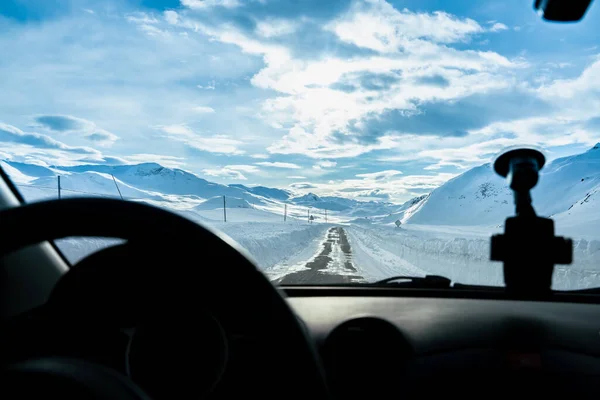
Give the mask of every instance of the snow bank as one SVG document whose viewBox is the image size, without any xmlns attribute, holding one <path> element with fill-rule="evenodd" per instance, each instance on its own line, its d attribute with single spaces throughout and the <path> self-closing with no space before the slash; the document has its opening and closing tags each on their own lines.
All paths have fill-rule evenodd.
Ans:
<svg viewBox="0 0 600 400">
<path fill-rule="evenodd" d="M 394 275 L 415 275 L 434 274 L 443 275 L 459 283 L 503 286 L 502 263 L 489 261 L 490 247 L 490 236 L 501 231 L 500 227 L 408 226 L 398 229 L 386 226 L 352 226 L 346 228 L 355 255 L 356 265 L 367 279 L 375 280 Z M 560 290 L 579 289 L 600 286 L 600 240 L 574 239 L 574 264 L 567 266 L 556 266 L 552 288 Z"/>
<path fill-rule="evenodd" d="M 329 226 L 325 224 L 314 224 L 302 223 L 296 220 L 289 220 L 284 223 L 280 217 L 277 221 L 271 219 L 264 222 L 250 221 L 252 215 L 248 215 L 240 221 L 224 222 L 207 219 L 204 213 L 189 211 L 182 214 L 195 221 L 224 233 L 234 240 L 250 254 L 261 270 L 267 270 L 277 265 L 284 265 L 290 262 L 295 262 L 299 255 L 304 255 L 307 248 L 314 248 L 321 240 L 324 232 Z M 251 211 L 262 213 L 258 210 L 239 209 L 238 213 Z"/>
<path fill-rule="evenodd" d="M 347 229 L 357 262 L 357 267 L 372 279 L 379 279 L 395 275 L 413 275 L 422 276 L 426 274 L 434 274 L 446 276 L 451 279 L 463 283 L 497 285 L 502 285 L 502 276 L 501 265 L 489 262 L 489 239 L 456 237 L 458 232 L 454 232 L 454 236 L 433 230 L 416 230 L 383 226 L 352 226 Z"/>
<path fill-rule="evenodd" d="M 278 264 L 283 264 L 308 247 L 314 242 L 319 243 L 327 226 L 323 225 L 304 225 L 277 223 L 246 222 L 242 223 L 222 224 L 216 228 L 228 235 L 249 252 L 261 269 L 266 270 Z"/>
<path fill-rule="evenodd" d="M 357 274 L 361 276 L 367 281 L 374 281 L 398 275 L 413 276 L 424 276 L 426 272 L 388 250 L 386 246 L 366 229 L 356 227 L 346 228 L 346 230 L 353 257 L 353 264 L 357 270 Z"/>
</svg>

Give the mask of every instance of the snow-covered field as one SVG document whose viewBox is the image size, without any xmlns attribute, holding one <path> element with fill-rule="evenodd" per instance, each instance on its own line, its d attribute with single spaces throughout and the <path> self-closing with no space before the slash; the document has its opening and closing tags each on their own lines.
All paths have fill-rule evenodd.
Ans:
<svg viewBox="0 0 600 400">
<path fill-rule="evenodd" d="M 330 225 L 326 224 L 310 224 L 293 219 L 288 219 L 285 223 L 279 218 L 276 222 L 274 214 L 267 215 L 257 210 L 249 210 L 233 209 L 228 211 L 229 222 L 222 222 L 223 210 L 211 210 L 204 213 L 192 210 L 186 211 L 171 210 L 187 218 L 217 230 L 230 237 L 240 245 L 252 259 L 270 278 L 274 279 L 294 270 L 294 265 L 301 265 L 316 251 L 324 233 Z M 119 240 L 99 238 L 67 238 L 56 242 L 71 263 L 75 263 L 89 254 L 96 250 L 123 242 Z"/>
<path fill-rule="evenodd" d="M 444 184 L 427 195 L 416 197 L 401 205 L 379 202 L 361 202 L 340 197 L 320 197 L 312 193 L 304 194 L 281 189 L 216 184 L 181 170 L 164 168 L 157 164 L 110 166 L 45 167 L 0 160 L 1 165 L 14 180 L 28 202 L 57 197 L 57 176 L 61 176 L 61 196 L 105 196 L 147 202 L 173 211 L 223 232 L 239 243 L 270 278 L 274 280 L 303 269 L 307 261 L 320 251 L 327 229 L 336 225 L 343 225 L 352 249 L 352 258 L 358 274 L 368 281 L 380 279 L 395 275 L 412 275 L 439 274 L 461 283 L 493 285 L 503 285 L 501 264 L 489 261 L 490 235 L 502 232 L 504 219 L 513 213 L 512 197 L 503 180 L 495 176 L 489 165 L 474 168 Z M 544 169 L 538 186 L 533 191 L 534 205 L 540 215 L 551 216 L 556 220 L 556 234 L 572 237 L 575 244 L 573 265 L 556 267 L 554 287 L 560 290 L 600 286 L 600 149 L 598 145 L 584 153 L 556 160 Z M 59 241 L 59 246 L 71 261 L 75 262 L 95 250 L 117 242 L 98 238 L 69 238 Z M 223 221 L 223 196 L 226 202 L 227 222 Z M 393 223 L 399 219 L 403 224 L 398 229 Z M 313 224 L 308 222 L 309 215 L 314 218 Z"/>
</svg>

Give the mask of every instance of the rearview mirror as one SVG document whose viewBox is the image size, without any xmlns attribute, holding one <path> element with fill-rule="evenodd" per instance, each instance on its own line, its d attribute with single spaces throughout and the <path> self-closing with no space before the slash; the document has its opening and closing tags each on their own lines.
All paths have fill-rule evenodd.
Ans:
<svg viewBox="0 0 600 400">
<path fill-rule="evenodd" d="M 535 0 L 534 8 L 543 19 L 556 22 L 575 22 L 582 19 L 593 0 Z"/>
</svg>

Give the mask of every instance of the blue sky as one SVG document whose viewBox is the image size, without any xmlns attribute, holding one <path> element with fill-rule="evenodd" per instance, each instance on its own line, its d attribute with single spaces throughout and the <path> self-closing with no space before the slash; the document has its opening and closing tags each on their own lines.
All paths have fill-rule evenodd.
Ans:
<svg viewBox="0 0 600 400">
<path fill-rule="evenodd" d="M 585 150 L 600 140 L 600 50 L 595 29 L 600 22 L 600 7 L 594 3 L 583 21 L 575 25 L 544 22 L 533 12 L 532 1 L 381 1 L 185 0 L 77 1 L 0 1 L 0 76 L 0 158 L 51 165 L 155 162 L 184 169 L 216 182 L 267 185 L 330 194 L 401 201 L 426 192 L 467 169 L 483 163 L 505 147 L 522 144 L 542 146 L 550 159 Z"/>
</svg>

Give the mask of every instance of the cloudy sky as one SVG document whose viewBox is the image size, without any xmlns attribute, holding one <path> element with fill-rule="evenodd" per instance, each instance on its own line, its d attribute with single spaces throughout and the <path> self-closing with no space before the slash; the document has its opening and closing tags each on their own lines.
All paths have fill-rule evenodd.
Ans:
<svg viewBox="0 0 600 400">
<path fill-rule="evenodd" d="M 319 193 L 401 201 L 428 191 L 469 168 L 486 162 L 505 146 L 524 144 L 543 146 L 549 159 L 583 151 L 600 140 L 600 50 L 597 29 L 600 23 L 600 6 L 594 3 L 582 23 L 558 24 L 541 21 L 532 8 L 533 0 L 454 1 L 186 0 L 73 1 L 5 0 L 0 3 L 0 158 L 53 165 L 156 162 L 166 166 L 182 168 L 215 182 L 288 187 Z"/>
</svg>

